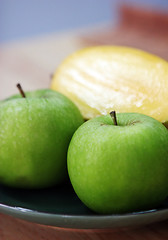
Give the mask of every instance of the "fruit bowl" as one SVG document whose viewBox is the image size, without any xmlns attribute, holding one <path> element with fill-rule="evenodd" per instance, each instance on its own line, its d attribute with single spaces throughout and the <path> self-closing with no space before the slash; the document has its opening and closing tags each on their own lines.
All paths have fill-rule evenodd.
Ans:
<svg viewBox="0 0 168 240">
<path fill-rule="evenodd" d="M 16 189 L 0 186 L 0 212 L 21 219 L 31 222 L 37 223 L 45 225 L 59 227 L 63 228 L 80 229 L 112 229 L 128 227 L 133 227 L 158 222 L 163 220 L 168 219 L 168 200 L 163 203 L 162 205 L 155 209 L 150 209 L 145 211 L 139 212 L 135 212 L 124 214 L 106 215 L 102 215 L 96 214 L 88 209 L 78 198 L 72 189 L 71 185 L 68 184 L 57 187 L 40 190 L 28 190 Z"/>
</svg>

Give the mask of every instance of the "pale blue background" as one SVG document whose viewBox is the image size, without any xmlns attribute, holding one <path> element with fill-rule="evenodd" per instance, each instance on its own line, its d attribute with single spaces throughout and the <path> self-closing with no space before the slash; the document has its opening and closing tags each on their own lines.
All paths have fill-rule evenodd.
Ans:
<svg viewBox="0 0 168 240">
<path fill-rule="evenodd" d="M 117 4 L 122 1 L 112 0 L 0 0 L 0 42 L 7 42 L 46 34 L 50 33 L 78 28 L 105 22 L 112 22 L 116 21 L 117 17 Z M 130 2 L 134 4 L 144 5 L 150 7 L 154 7 L 168 10 L 168 0 L 123 0 L 123 2 Z"/>
</svg>

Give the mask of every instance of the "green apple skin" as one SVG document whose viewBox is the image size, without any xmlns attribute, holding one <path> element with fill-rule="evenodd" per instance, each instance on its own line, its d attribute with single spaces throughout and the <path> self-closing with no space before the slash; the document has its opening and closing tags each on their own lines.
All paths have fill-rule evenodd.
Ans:
<svg viewBox="0 0 168 240">
<path fill-rule="evenodd" d="M 118 126 L 115 126 L 110 115 L 98 117 L 88 121 L 78 128 L 72 138 L 68 151 L 68 172 L 73 187 L 80 200 L 89 208 L 95 212 L 104 214 L 121 213 L 139 211 L 153 208 L 157 206 L 167 197 L 168 193 L 168 132 L 164 125 L 150 117 L 136 113 L 117 113 Z"/>
<path fill-rule="evenodd" d="M 51 90 L 46 89 L 26 93 L 26 98 L 22 98 L 19 94 L 8 99 L 0 104 L 0 183 L 13 187 L 24 188 L 42 188 L 51 186 L 60 183 L 68 176 L 67 171 L 67 152 L 70 140 L 76 129 L 83 123 L 83 119 L 77 107 L 66 97 L 61 94 Z"/>
</svg>

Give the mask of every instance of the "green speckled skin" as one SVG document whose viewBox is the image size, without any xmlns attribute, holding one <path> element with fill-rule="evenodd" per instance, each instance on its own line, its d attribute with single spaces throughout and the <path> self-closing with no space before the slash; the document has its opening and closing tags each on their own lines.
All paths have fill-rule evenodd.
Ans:
<svg viewBox="0 0 168 240">
<path fill-rule="evenodd" d="M 28 93 L 26 93 L 26 98 L 22 98 L 19 94 L 3 102 L 0 106 L 0 182 L 6 185 L 17 187 L 30 188 L 39 188 L 51 186 L 63 181 L 67 174 L 66 166 L 66 156 L 69 143 L 73 134 L 78 127 L 83 123 L 83 119 L 77 107 L 68 99 L 62 95 L 54 91 L 46 89 Z"/>
<path fill-rule="evenodd" d="M 71 182 L 79 198 L 92 210 L 99 213 L 118 213 L 139 211 L 156 207 L 159 203 L 165 199 L 168 194 L 168 131 L 161 123 L 147 116 L 136 113 L 119 113 L 117 116 L 118 126 L 114 126 L 110 115 L 98 117 L 88 121 L 78 128 L 71 141 L 68 152 L 68 170 Z"/>
</svg>

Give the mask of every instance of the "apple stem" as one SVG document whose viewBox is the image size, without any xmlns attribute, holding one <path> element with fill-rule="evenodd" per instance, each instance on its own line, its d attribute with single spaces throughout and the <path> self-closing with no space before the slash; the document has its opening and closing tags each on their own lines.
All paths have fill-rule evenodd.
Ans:
<svg viewBox="0 0 168 240">
<path fill-rule="evenodd" d="M 16 85 L 19 90 L 19 91 L 23 98 L 26 98 L 26 96 L 19 82 L 17 85 Z"/>
<path fill-rule="evenodd" d="M 111 111 L 110 114 L 111 117 L 113 121 L 114 125 L 118 126 L 116 125 L 119 125 L 117 123 L 116 112 L 115 111 Z"/>
<path fill-rule="evenodd" d="M 52 72 L 50 75 L 50 79 L 52 79 L 54 75 Z"/>
</svg>

